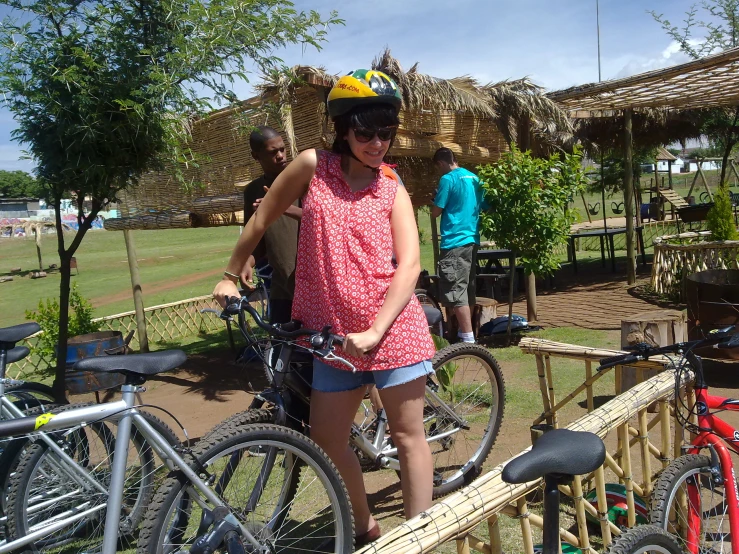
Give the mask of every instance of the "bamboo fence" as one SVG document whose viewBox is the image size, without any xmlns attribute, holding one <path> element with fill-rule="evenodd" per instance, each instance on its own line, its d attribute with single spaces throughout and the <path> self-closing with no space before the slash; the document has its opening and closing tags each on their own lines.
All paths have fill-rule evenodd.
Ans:
<svg viewBox="0 0 739 554">
<path fill-rule="evenodd" d="M 213 313 L 200 313 L 203 308 L 218 308 L 217 304 L 210 294 L 171 303 L 150 307 L 145 309 L 149 341 L 155 343 L 165 343 L 186 337 L 205 334 L 224 329 L 224 324 Z M 14 378 L 31 375 L 39 370 L 44 371 L 53 364 L 53 360 L 43 358 L 38 355 L 35 347 L 42 331 L 25 339 L 25 345 L 31 349 L 31 355 L 8 366 L 8 375 Z M 125 336 L 128 332 L 137 328 L 135 310 L 92 320 L 101 325 L 101 330 L 120 331 Z M 138 338 L 135 333 L 129 346 L 135 351 L 139 348 Z"/>
<path fill-rule="evenodd" d="M 604 550 L 621 531 L 598 507 L 606 506 L 606 475 L 618 480 L 625 485 L 629 524 L 634 525 L 636 518 L 635 494 L 647 499 L 651 493 L 654 474 L 680 453 L 683 440 L 680 427 L 673 433 L 671 426 L 672 415 L 670 402 L 675 390 L 675 373 L 671 370 L 666 370 L 611 400 L 599 408 L 593 408 L 592 392 L 588 396 L 588 413 L 565 427 L 572 430 L 593 432 L 603 438 L 609 451 L 605 464 L 590 475 L 575 477 L 571 485 L 560 487 L 561 492 L 570 498 L 575 508 L 575 523 L 573 530 L 560 529 L 561 539 L 587 552 L 597 552 L 586 518 L 589 514 L 600 523 L 600 542 Z M 522 535 L 520 552 L 534 554 L 532 527 L 542 527 L 543 519 L 530 511 L 527 495 L 537 490 L 542 480 L 520 485 L 503 483 L 501 476 L 505 461 L 460 491 L 438 502 L 427 511 L 388 532 L 377 541 L 359 552 L 366 554 L 407 554 L 429 552 L 444 542 L 456 540 L 458 553 L 480 552 L 486 554 L 502 554 L 499 518 L 503 515 L 518 519 Z M 593 366 L 600 357 L 614 355 L 619 351 L 596 349 L 532 339 L 523 339 L 521 349 L 538 357 L 562 357 L 584 361 L 586 375 L 592 376 Z M 556 399 L 548 388 L 541 393 L 548 413 L 547 404 L 557 406 Z M 650 420 L 647 408 L 656 401 L 659 409 Z M 583 496 L 594 489 L 597 507 Z M 681 394 L 688 395 L 686 383 L 682 383 Z M 638 367 L 655 366 L 649 362 Z M 550 367 L 544 361 L 544 371 Z M 541 382 L 541 367 L 537 363 Z"/>
<path fill-rule="evenodd" d="M 677 297 L 681 296 L 683 292 L 683 284 L 685 277 L 696 272 L 713 269 L 739 269 L 739 241 L 703 242 L 698 242 L 691 244 L 674 244 L 675 240 L 687 242 L 704 239 L 710 236 L 710 232 L 699 233 L 685 233 L 657 238 L 654 242 L 654 254 L 651 278 L 651 287 L 659 294 Z"/>
</svg>

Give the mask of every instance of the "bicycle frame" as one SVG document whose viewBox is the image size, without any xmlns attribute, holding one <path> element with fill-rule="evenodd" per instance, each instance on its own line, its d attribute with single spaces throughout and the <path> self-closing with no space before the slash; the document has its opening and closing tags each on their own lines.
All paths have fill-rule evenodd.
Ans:
<svg viewBox="0 0 739 554">
<path fill-rule="evenodd" d="M 727 503 L 731 536 L 739 538 L 739 492 L 737 488 L 734 467 L 729 449 L 739 455 L 739 431 L 716 415 L 711 410 L 739 411 L 739 400 L 716 396 L 709 394 L 707 385 L 703 379 L 702 364 L 699 358 L 691 352 L 687 356 L 690 363 L 697 368 L 694 388 L 696 397 L 695 409 L 698 415 L 698 424 L 701 429 L 711 429 L 700 432 L 691 442 L 688 453 L 697 454 L 703 449 L 708 448 L 718 456 L 727 497 L 734 500 Z M 701 527 L 700 521 L 701 514 L 690 508 L 686 545 L 692 554 L 698 554 L 699 540 L 697 532 Z M 691 508 L 701 505 L 699 499 L 694 497 L 697 492 L 694 487 L 689 490 Z M 732 544 L 732 553 L 737 551 Z"/>
<path fill-rule="evenodd" d="M 122 386 L 122 399 L 115 402 L 68 410 L 57 414 L 46 414 L 36 417 L 23 417 L 7 421 L 0 421 L 0 439 L 28 434 L 31 438 L 44 437 L 51 441 L 49 437 L 36 431 L 42 429 L 46 432 L 72 429 L 86 423 L 103 420 L 118 422 L 118 432 L 116 437 L 112 471 L 109 489 L 100 491 L 109 494 L 107 504 L 102 504 L 49 524 L 26 536 L 0 546 L 0 554 L 13 551 L 106 508 L 106 516 L 102 554 L 116 554 L 129 445 L 132 423 L 136 423 L 137 429 L 170 470 L 179 470 L 185 475 L 194 489 L 215 506 L 225 506 L 220 499 L 167 442 L 143 417 L 135 406 L 135 394 L 144 390 L 136 385 L 126 384 Z M 99 490 L 101 486 L 61 450 L 60 461 L 64 463 L 64 469 L 92 484 Z M 239 522 L 242 537 L 260 552 L 262 548 L 256 538 Z M 199 497 L 193 497 L 193 501 L 198 502 Z"/>
<path fill-rule="evenodd" d="M 280 392 L 286 388 L 297 395 L 301 401 L 309 405 L 310 401 L 309 393 L 286 379 L 292 357 L 296 347 L 290 342 L 281 343 L 279 358 L 270 370 L 273 377 L 273 390 L 261 393 L 255 398 L 255 402 L 251 407 L 258 407 L 266 401 L 275 405 L 278 409 L 277 424 L 285 424 L 285 409 Z M 383 409 L 377 415 L 378 426 L 376 430 L 374 442 L 369 441 L 356 423 L 352 423 L 350 434 L 350 442 L 366 455 L 382 467 L 393 469 L 399 472 L 400 464 L 397 458 L 398 452 L 397 447 L 388 447 L 386 439 L 387 422 Z M 426 438 L 428 443 L 437 442 L 455 434 L 467 426 L 466 421 L 462 420 L 426 382 L 426 394 L 444 410 L 450 418 L 457 423 L 460 427 Z M 265 359 L 270 360 L 272 355 L 268 354 Z M 287 372 L 282 368 L 288 368 Z"/>
</svg>

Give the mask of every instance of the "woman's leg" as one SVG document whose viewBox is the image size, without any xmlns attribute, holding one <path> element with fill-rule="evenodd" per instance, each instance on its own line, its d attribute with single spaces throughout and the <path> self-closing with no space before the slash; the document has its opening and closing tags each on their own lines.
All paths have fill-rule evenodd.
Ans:
<svg viewBox="0 0 739 554">
<path fill-rule="evenodd" d="M 351 501 L 355 522 L 355 531 L 357 535 L 362 535 L 375 525 L 369 508 L 360 465 L 356 455 L 349 445 L 350 429 L 367 388 L 363 386 L 357 389 L 349 391 L 328 393 L 315 390 L 312 391 L 310 415 L 310 436 L 326 453 L 336 466 L 346 485 Z"/>
<path fill-rule="evenodd" d="M 433 480 L 433 464 L 430 448 L 426 441 L 423 420 L 426 377 L 421 377 L 404 384 L 384 388 L 379 391 L 392 429 L 392 439 L 398 450 L 401 472 L 401 486 L 403 495 L 405 516 L 409 519 L 430 507 L 432 502 Z"/>
</svg>

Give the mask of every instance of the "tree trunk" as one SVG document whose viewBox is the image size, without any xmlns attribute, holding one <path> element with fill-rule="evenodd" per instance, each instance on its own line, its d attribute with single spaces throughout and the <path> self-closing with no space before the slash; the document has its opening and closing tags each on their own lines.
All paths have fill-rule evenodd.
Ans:
<svg viewBox="0 0 739 554">
<path fill-rule="evenodd" d="M 57 344 L 57 350 L 55 379 L 53 383 L 53 389 L 56 401 L 62 403 L 66 403 L 66 390 L 65 386 L 69 312 L 70 283 L 71 279 L 71 254 L 68 254 L 65 248 L 62 222 L 61 217 L 61 197 L 55 199 L 54 205 L 56 220 L 56 226 L 58 249 L 60 264 L 59 325 L 59 334 Z"/>
<path fill-rule="evenodd" d="M 53 384 L 53 389 L 55 397 L 58 402 L 66 402 L 66 389 L 65 385 L 66 375 L 67 342 L 69 337 L 69 308 L 71 273 L 71 260 L 88 230 L 92 227 L 92 222 L 100 211 L 100 205 L 95 206 L 88 216 L 84 218 L 81 206 L 80 205 L 78 219 L 78 229 L 69 247 L 65 249 L 65 245 L 61 215 L 61 196 L 54 201 L 56 221 L 58 252 L 60 260 L 60 270 L 59 321 L 59 335 L 57 345 L 57 353 L 55 377 Z"/>
<path fill-rule="evenodd" d="M 632 109 L 627 109 L 624 113 L 624 201 L 626 220 L 626 239 L 627 261 L 627 280 L 629 285 L 636 283 L 636 264 L 634 232 L 634 221 L 633 148 L 632 123 Z"/>
<path fill-rule="evenodd" d="M 723 184 L 726 178 L 726 174 L 731 153 L 731 152 L 736 144 L 736 140 L 734 138 L 736 132 L 737 122 L 739 122 L 739 105 L 735 110 L 734 119 L 731 128 L 727 132 L 724 152 L 722 160 L 721 175 L 719 185 Z"/>
<path fill-rule="evenodd" d="M 527 320 L 530 322 L 538 320 L 536 290 L 536 276 L 532 271 L 527 274 L 526 294 L 527 304 Z"/>
<path fill-rule="evenodd" d="M 513 313 L 513 307 L 515 286 L 516 270 L 515 260 L 515 256 L 512 256 L 511 259 L 510 269 L 509 284 L 508 320 L 506 333 L 508 342 L 510 343 L 511 337 L 512 317 Z"/>
</svg>

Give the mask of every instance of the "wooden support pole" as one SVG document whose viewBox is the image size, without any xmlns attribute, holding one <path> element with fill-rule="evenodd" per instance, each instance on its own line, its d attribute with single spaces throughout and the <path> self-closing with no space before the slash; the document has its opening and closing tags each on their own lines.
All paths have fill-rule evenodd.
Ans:
<svg viewBox="0 0 739 554">
<path fill-rule="evenodd" d="M 123 230 L 125 241 L 133 295 L 134 305 L 136 316 L 139 351 L 143 353 L 149 352 L 148 338 L 142 293 L 135 247 L 133 236 L 131 230 Z"/>
<path fill-rule="evenodd" d="M 633 527 L 636 522 L 633 475 L 632 472 L 628 433 L 628 423 L 626 422 L 619 427 L 619 433 L 621 437 L 621 442 L 624 446 L 622 454 L 624 477 L 624 482 L 626 490 L 626 496 L 628 512 L 628 526 Z"/>
<path fill-rule="evenodd" d="M 659 409 L 660 429 L 661 441 L 660 458 L 663 470 L 668 466 L 670 459 L 670 418 L 669 407 L 666 399 L 659 400 Z"/>
<path fill-rule="evenodd" d="M 556 406 L 556 400 L 553 383 L 553 377 L 551 367 L 551 360 L 549 355 L 545 356 L 546 373 L 548 384 L 549 401 L 551 406 Z M 554 428 L 558 428 L 558 419 L 556 411 L 552 413 L 552 424 Z"/>
<path fill-rule="evenodd" d="M 436 274 L 438 270 L 439 256 L 440 256 L 439 249 L 439 237 L 437 225 L 437 218 L 434 218 L 431 214 L 431 210 L 429 210 L 430 217 L 431 233 L 433 252 L 434 266 L 433 271 L 429 272 L 432 274 Z"/>
<path fill-rule="evenodd" d="M 524 554 L 534 554 L 534 549 L 531 525 L 529 519 L 531 515 L 528 508 L 525 498 L 519 498 L 516 502 L 517 514 L 520 522 L 522 533 L 524 550 Z"/>
<path fill-rule="evenodd" d="M 680 457 L 682 454 L 683 432 L 682 426 L 675 420 L 674 430 L 673 453 L 673 457 L 676 458 Z M 677 411 L 678 407 L 678 401 L 676 398 L 675 403 L 674 410 Z M 680 393 L 682 396 L 682 391 Z"/>
<path fill-rule="evenodd" d="M 503 554 L 502 545 L 500 535 L 499 520 L 497 514 L 493 514 L 488 519 L 488 529 L 490 540 L 490 546 L 491 554 Z"/>
<path fill-rule="evenodd" d="M 589 535 L 586 518 L 583 494 L 582 481 L 581 476 L 575 476 L 573 480 L 573 489 L 576 512 L 578 531 L 580 542 L 580 548 L 586 550 L 590 548 Z"/>
<path fill-rule="evenodd" d="M 646 496 L 651 496 L 652 490 L 651 461 L 651 454 L 648 434 L 647 413 L 647 408 L 639 410 L 638 414 L 639 426 L 639 439 L 641 455 L 642 469 L 642 486 Z"/>
<path fill-rule="evenodd" d="M 469 543 L 467 536 L 462 539 L 456 539 L 457 553 L 460 554 L 470 554 L 470 550 Z"/>
<path fill-rule="evenodd" d="M 488 545 L 481 539 L 477 537 L 470 533 L 467 537 L 467 541 L 470 549 L 483 554 L 491 554 L 491 547 Z"/>
<path fill-rule="evenodd" d="M 598 508 L 598 518 L 601 528 L 601 534 L 604 548 L 608 547 L 612 541 L 611 535 L 610 522 L 607 515 L 607 501 L 605 483 L 605 474 L 603 466 L 601 466 L 595 471 L 596 493 Z"/>
<path fill-rule="evenodd" d="M 636 280 L 636 264 L 634 232 L 634 207 L 633 158 L 632 109 L 627 109 L 624 113 L 624 200 L 626 216 L 626 239 L 627 261 L 627 281 L 629 285 L 635 284 Z"/>
<path fill-rule="evenodd" d="M 592 376 L 592 364 L 591 360 L 586 360 L 585 363 L 586 383 L 588 383 L 586 386 L 587 404 L 587 408 L 588 412 L 592 412 L 594 409 L 594 404 L 593 387 L 591 382 Z"/>
<path fill-rule="evenodd" d="M 544 410 L 544 414 L 549 414 L 552 406 L 549 401 L 548 388 L 546 379 L 544 362 L 542 355 L 536 353 L 535 360 L 536 358 L 537 371 Z M 553 415 L 547 415 L 546 420 L 549 425 L 553 424 Z"/>
</svg>

